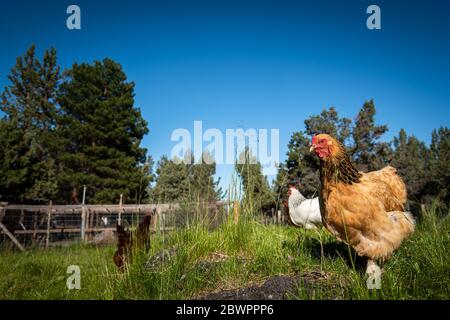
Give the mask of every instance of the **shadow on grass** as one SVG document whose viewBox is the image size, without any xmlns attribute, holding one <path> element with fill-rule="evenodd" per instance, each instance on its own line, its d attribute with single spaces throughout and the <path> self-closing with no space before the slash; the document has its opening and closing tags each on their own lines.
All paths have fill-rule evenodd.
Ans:
<svg viewBox="0 0 450 320">
<path fill-rule="evenodd" d="M 314 259 L 320 260 L 322 257 L 331 260 L 342 259 L 346 264 L 349 268 L 354 269 L 359 272 L 365 272 L 367 263 L 367 258 L 362 257 L 356 254 L 356 252 L 349 246 L 342 242 L 332 241 L 328 241 L 322 244 L 318 239 L 311 237 L 304 237 L 306 238 L 299 237 L 297 240 L 298 243 L 297 246 L 302 247 L 305 253 L 309 253 Z"/>
</svg>

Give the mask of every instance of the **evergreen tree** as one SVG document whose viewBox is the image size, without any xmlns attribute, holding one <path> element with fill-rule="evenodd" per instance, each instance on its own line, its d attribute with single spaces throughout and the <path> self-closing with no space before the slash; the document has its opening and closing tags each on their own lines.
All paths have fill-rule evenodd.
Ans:
<svg viewBox="0 0 450 320">
<path fill-rule="evenodd" d="M 305 120 L 305 134 L 311 137 L 317 134 L 324 133 L 332 135 L 344 144 L 350 136 L 351 130 L 351 120 L 347 118 L 340 118 L 335 108 L 331 106 L 328 110 L 324 109 L 319 115 L 311 116 Z"/>
<path fill-rule="evenodd" d="M 397 138 L 396 136 L 393 141 L 394 149 L 393 156 L 391 164 L 397 169 L 398 173 L 403 179 L 406 184 L 410 208 L 417 213 L 420 208 L 419 204 L 423 203 L 424 189 L 428 182 L 430 177 L 429 164 L 429 153 L 425 144 L 412 135 L 408 137 L 404 129 L 401 129 Z"/>
<path fill-rule="evenodd" d="M 215 181 L 214 176 L 216 172 L 216 165 L 213 158 L 207 151 L 202 154 L 202 161 L 199 161 L 190 167 L 190 191 L 191 196 L 194 201 L 203 201 L 210 202 L 219 200 L 221 196 L 221 192 L 219 188 L 218 189 L 219 180 Z"/>
<path fill-rule="evenodd" d="M 364 103 L 356 118 L 354 127 L 352 133 L 354 144 L 352 150 L 354 161 L 359 169 L 365 172 L 376 170 L 386 165 L 391 155 L 391 151 L 388 143 L 378 141 L 381 137 L 388 129 L 386 125 L 375 125 L 375 118 L 376 111 L 373 99 Z"/>
<path fill-rule="evenodd" d="M 157 176 L 156 180 L 156 184 L 152 192 L 151 200 L 160 203 L 184 202 L 188 199 L 190 190 L 189 175 L 189 167 L 178 159 L 170 160 L 164 155 L 158 163 L 156 171 Z"/>
<path fill-rule="evenodd" d="M 431 180 L 427 189 L 428 193 L 434 196 L 438 196 L 441 201 L 442 206 L 447 210 L 450 208 L 450 193 L 449 189 L 450 183 L 450 129 L 446 127 L 442 127 L 438 130 L 434 130 L 432 134 L 432 140 L 430 150 L 430 162 Z"/>
<path fill-rule="evenodd" d="M 135 194 L 135 198 L 133 202 L 139 204 L 144 203 L 148 203 L 152 191 L 151 187 L 151 183 L 155 182 L 155 176 L 153 172 L 153 168 L 154 162 L 152 157 L 148 155 L 147 160 L 144 164 L 139 166 L 140 174 L 140 180 L 138 189 Z"/>
<path fill-rule="evenodd" d="M 60 143 L 59 139 L 55 132 L 57 112 L 56 99 L 58 92 L 58 85 L 60 78 L 60 70 L 56 62 L 56 51 L 52 49 L 45 51 L 41 64 L 35 55 L 35 46 L 31 46 L 24 56 L 17 58 L 16 63 L 8 77 L 11 84 L 6 87 L 1 97 L 1 110 L 5 113 L 0 129 L 2 138 L 3 150 L 1 154 L 0 174 L 5 177 L 0 183 L 0 193 L 4 199 L 13 202 L 47 202 L 55 197 L 58 190 L 56 156 Z"/>
<path fill-rule="evenodd" d="M 28 175 L 31 165 L 30 136 L 25 134 L 24 130 L 18 128 L 15 120 L 10 120 L 2 119 L 0 122 L 0 139 L 2 146 L 0 149 L 0 201 L 4 201 L 14 203 L 19 203 L 27 200 L 25 196 L 27 192 L 32 186 L 32 182 Z"/>
<path fill-rule="evenodd" d="M 64 138 L 64 149 L 59 158 L 63 169 L 60 174 L 63 198 L 73 203 L 80 202 L 80 191 L 83 185 L 87 185 L 87 201 L 98 203 L 110 203 L 117 202 L 121 193 L 126 201 L 135 201 L 141 189 L 149 184 L 151 177 L 142 167 L 146 160 L 146 150 L 140 146 L 141 140 L 148 131 L 146 120 L 142 118 L 140 110 L 134 106 L 134 83 L 128 81 L 119 64 L 109 59 L 105 59 L 101 62 L 96 61 L 92 64 L 74 64 L 71 69 L 66 72 L 64 81 L 61 85 L 61 92 L 59 98 L 62 113 L 59 123 L 58 134 Z"/>
<path fill-rule="evenodd" d="M 208 152 L 203 153 L 203 162 L 199 159 L 196 163 L 190 151 L 185 157 L 191 157 L 191 163 L 187 164 L 176 158 L 171 160 L 164 156 L 160 160 L 156 171 L 157 175 L 156 183 L 155 187 L 152 191 L 152 199 L 160 203 L 181 202 L 213 202 L 219 200 L 221 196 L 221 191 L 218 187 L 219 181 L 215 181 L 214 177 L 216 170 L 216 165 Z"/>
<path fill-rule="evenodd" d="M 288 184 L 292 184 L 297 186 L 305 196 L 310 197 L 317 194 L 319 182 L 318 171 L 319 167 L 319 163 L 314 155 L 310 153 L 309 149 L 310 147 L 310 139 L 300 132 L 296 132 L 292 136 L 288 144 L 288 150 L 286 164 L 288 175 Z"/>
<path fill-rule="evenodd" d="M 279 202 L 282 197 L 282 195 L 286 194 L 287 190 L 288 174 L 287 169 L 285 163 L 280 163 L 278 167 L 278 171 L 276 177 L 273 181 L 272 188 L 274 192 L 274 196 L 276 201 Z"/>
<path fill-rule="evenodd" d="M 262 173 L 262 167 L 261 165 L 252 154 L 250 149 L 247 147 L 239 156 L 239 161 L 236 162 L 235 169 L 242 182 L 244 197 L 244 203 L 250 204 L 254 212 L 266 211 L 275 205 L 275 199 L 270 188 L 266 177 Z"/>
</svg>

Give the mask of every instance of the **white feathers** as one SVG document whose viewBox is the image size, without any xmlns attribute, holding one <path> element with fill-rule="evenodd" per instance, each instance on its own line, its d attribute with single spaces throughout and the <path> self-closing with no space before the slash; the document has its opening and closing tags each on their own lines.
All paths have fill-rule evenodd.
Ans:
<svg viewBox="0 0 450 320">
<path fill-rule="evenodd" d="M 290 193 L 288 201 L 289 207 L 289 213 L 291 221 L 296 225 L 305 227 L 307 229 L 314 229 L 322 226 L 322 218 L 321 218 L 319 201 L 317 197 L 312 199 L 306 199 L 295 187 L 289 187 L 289 193 Z"/>
</svg>

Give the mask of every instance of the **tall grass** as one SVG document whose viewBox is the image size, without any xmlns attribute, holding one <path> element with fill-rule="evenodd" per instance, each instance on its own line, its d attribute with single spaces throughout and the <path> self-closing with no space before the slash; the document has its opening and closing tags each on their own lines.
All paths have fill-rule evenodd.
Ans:
<svg viewBox="0 0 450 320">
<path fill-rule="evenodd" d="M 366 285 L 365 262 L 346 246 L 337 242 L 326 230 L 312 231 L 286 226 L 260 224 L 251 210 L 241 207 L 239 223 L 234 225 L 232 213 L 224 223 L 212 232 L 206 219 L 196 219 L 186 228 L 167 234 L 156 234 L 152 239 L 150 252 L 145 253 L 136 249 L 133 253 L 133 262 L 128 265 L 123 273 L 118 272 L 112 260 L 114 246 L 97 248 L 83 245 L 48 250 L 33 249 L 24 253 L 0 251 L 0 299 L 187 299 L 199 297 L 209 292 L 243 287 L 259 283 L 274 275 L 296 275 L 306 280 L 299 282 L 299 287 L 288 296 L 292 299 L 448 299 L 450 295 L 450 216 L 439 217 L 432 206 L 419 221 L 415 232 L 385 265 L 381 290 L 368 290 Z M 70 290 L 66 289 L 67 269 L 68 265 L 79 265 L 81 269 L 81 290 Z"/>
</svg>

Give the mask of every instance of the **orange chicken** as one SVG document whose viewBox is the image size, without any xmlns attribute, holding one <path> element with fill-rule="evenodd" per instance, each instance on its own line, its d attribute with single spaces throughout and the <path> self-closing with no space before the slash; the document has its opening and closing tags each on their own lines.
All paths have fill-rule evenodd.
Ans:
<svg viewBox="0 0 450 320">
<path fill-rule="evenodd" d="M 321 189 L 319 198 L 323 225 L 340 240 L 353 247 L 358 254 L 368 258 L 367 275 L 382 274 L 377 262 L 383 263 L 401 244 L 414 230 L 414 219 L 410 213 L 404 211 L 407 198 L 406 187 L 403 181 L 397 174 L 395 168 L 388 166 L 380 170 L 367 173 L 360 172 L 351 161 L 344 147 L 339 141 L 327 134 L 318 134 L 312 138 L 311 150 L 319 157 L 321 165 L 320 169 Z"/>
</svg>

